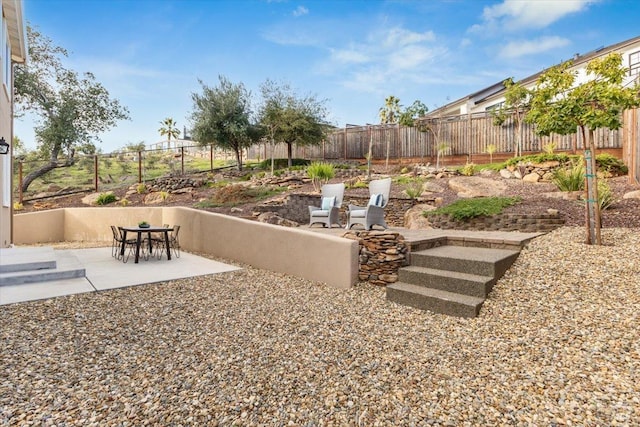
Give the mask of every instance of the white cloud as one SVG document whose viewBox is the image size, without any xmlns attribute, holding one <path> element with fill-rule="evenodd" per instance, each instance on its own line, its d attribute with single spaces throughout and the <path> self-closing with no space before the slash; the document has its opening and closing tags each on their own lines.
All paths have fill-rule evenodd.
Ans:
<svg viewBox="0 0 640 427">
<path fill-rule="evenodd" d="M 534 40 L 509 42 L 499 53 L 500 57 L 511 59 L 544 52 L 569 45 L 570 41 L 565 38 L 554 36 L 549 37 L 542 37 Z"/>
<path fill-rule="evenodd" d="M 351 64 L 364 63 L 369 62 L 370 58 L 369 56 L 362 52 L 354 49 L 341 49 L 332 51 L 331 55 L 331 59 L 339 63 L 347 64 Z"/>
<path fill-rule="evenodd" d="M 306 7 L 302 6 L 298 6 L 293 12 L 293 16 L 297 17 L 301 16 L 306 15 L 310 12 L 309 11 Z"/>
<path fill-rule="evenodd" d="M 471 32 L 494 31 L 498 29 L 509 31 L 544 28 L 570 14 L 579 12 L 587 9 L 589 5 L 597 2 L 599 0 L 504 0 L 503 2 L 492 6 L 485 7 L 482 15 L 483 23 L 474 25 L 470 29 Z"/>
<path fill-rule="evenodd" d="M 384 40 L 383 41 L 383 46 L 387 47 L 396 48 L 423 42 L 430 42 L 435 41 L 435 34 L 431 31 L 420 33 L 409 31 L 405 29 L 396 27 L 389 30 L 388 31 Z"/>
</svg>

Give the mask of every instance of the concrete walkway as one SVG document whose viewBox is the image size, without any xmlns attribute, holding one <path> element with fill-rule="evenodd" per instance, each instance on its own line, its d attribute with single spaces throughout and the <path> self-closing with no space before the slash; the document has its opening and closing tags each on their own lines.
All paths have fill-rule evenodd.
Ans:
<svg viewBox="0 0 640 427">
<path fill-rule="evenodd" d="M 241 268 L 184 252 L 177 258 L 173 257 L 170 261 L 164 257 L 160 260 L 151 257 L 148 261 L 141 260 L 137 265 L 133 261 L 132 256 L 127 264 L 112 257 L 110 246 L 101 248 L 56 250 L 55 252 L 67 253 L 75 256 L 86 271 L 86 277 L 11 285 L 0 286 L 0 305 L 42 299 L 87 292 L 93 292 L 117 288 L 161 282 L 189 277 L 213 274 L 236 270 Z M 3 257 L 9 252 L 3 251 Z"/>
</svg>

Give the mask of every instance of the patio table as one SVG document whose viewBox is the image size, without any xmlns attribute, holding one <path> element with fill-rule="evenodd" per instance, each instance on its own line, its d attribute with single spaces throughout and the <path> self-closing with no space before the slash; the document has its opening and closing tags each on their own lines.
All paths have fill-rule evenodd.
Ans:
<svg viewBox="0 0 640 427">
<path fill-rule="evenodd" d="M 124 255 L 127 232 L 137 233 L 135 257 L 135 263 L 139 263 L 139 256 L 143 233 L 148 233 L 149 250 L 150 254 L 152 249 L 151 237 L 151 233 L 155 232 L 164 234 L 165 246 L 167 249 L 167 259 L 171 261 L 171 254 L 169 236 L 169 232 L 173 231 L 173 227 L 155 226 L 145 227 L 145 228 L 137 226 L 125 226 L 120 228 L 123 233 L 123 240 L 121 248 L 121 254 Z"/>
</svg>

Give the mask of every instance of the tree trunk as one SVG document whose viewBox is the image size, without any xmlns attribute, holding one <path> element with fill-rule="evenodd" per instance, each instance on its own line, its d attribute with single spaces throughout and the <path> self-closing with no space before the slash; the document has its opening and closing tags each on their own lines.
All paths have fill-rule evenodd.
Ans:
<svg viewBox="0 0 640 427">
<path fill-rule="evenodd" d="M 287 149 L 288 163 L 288 167 L 291 168 L 292 166 L 292 144 L 294 143 L 288 142 L 287 143 Z"/>
<path fill-rule="evenodd" d="M 242 171 L 242 162 L 241 155 L 242 147 L 235 147 L 234 150 L 237 163 L 238 171 Z"/>
</svg>

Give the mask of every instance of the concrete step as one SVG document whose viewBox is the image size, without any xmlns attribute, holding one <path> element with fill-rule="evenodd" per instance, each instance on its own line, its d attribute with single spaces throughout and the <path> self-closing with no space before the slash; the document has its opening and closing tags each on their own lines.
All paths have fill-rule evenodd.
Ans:
<svg viewBox="0 0 640 427">
<path fill-rule="evenodd" d="M 55 268 L 37 269 L 26 271 L 13 271 L 0 273 L 0 286 L 17 285 L 19 284 L 68 279 L 73 278 L 80 278 L 85 277 L 86 272 L 84 267 L 77 257 L 67 251 L 54 251 Z"/>
<path fill-rule="evenodd" d="M 428 310 L 432 312 L 468 318 L 472 318 L 477 316 L 485 299 L 436 289 L 427 288 L 422 286 L 401 282 L 397 282 L 386 287 L 386 294 L 387 300 L 404 305 L 424 310 Z"/>
<path fill-rule="evenodd" d="M 410 266 L 399 269 L 398 274 L 398 281 L 419 286 L 467 295 L 481 298 L 485 298 L 491 290 L 496 281 L 493 277 L 435 269 L 416 266 Z"/>
<path fill-rule="evenodd" d="M 0 273 L 6 273 L 45 269 L 53 269 L 57 266 L 53 248 L 49 247 L 31 247 L 29 248 L 0 248 Z"/>
<path fill-rule="evenodd" d="M 492 277 L 496 279 L 500 278 L 513 263 L 519 254 L 519 251 L 500 249 L 473 247 L 457 246 L 442 246 L 411 253 L 411 265 L 416 266 L 440 270 L 444 270 L 483 276 Z"/>
</svg>

